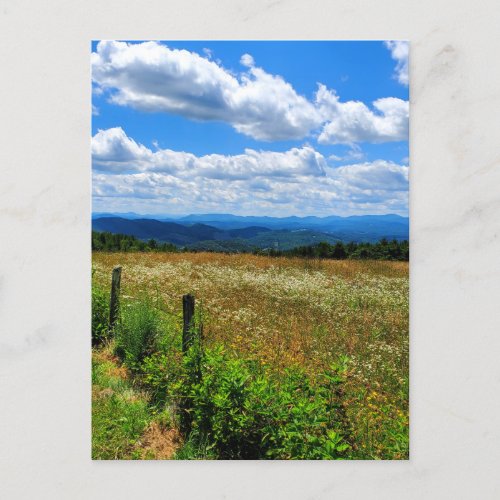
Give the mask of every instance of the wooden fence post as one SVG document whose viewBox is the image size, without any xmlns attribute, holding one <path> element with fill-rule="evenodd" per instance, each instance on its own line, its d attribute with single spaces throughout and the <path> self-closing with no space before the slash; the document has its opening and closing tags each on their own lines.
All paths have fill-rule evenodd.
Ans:
<svg viewBox="0 0 500 500">
<path fill-rule="evenodd" d="M 183 353 L 187 352 L 187 351 L 193 342 L 194 330 L 194 320 L 195 300 L 194 296 L 188 294 L 183 296 L 183 324 L 182 347 Z"/>
<path fill-rule="evenodd" d="M 111 332 L 114 328 L 115 325 L 118 318 L 119 310 L 119 298 L 122 266 L 115 266 L 112 273 L 111 293 L 110 298 L 109 330 Z"/>
</svg>

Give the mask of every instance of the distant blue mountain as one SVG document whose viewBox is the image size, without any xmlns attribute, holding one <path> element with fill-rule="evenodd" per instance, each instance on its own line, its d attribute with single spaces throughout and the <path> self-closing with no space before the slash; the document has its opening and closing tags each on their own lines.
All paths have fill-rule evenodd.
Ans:
<svg viewBox="0 0 500 500">
<path fill-rule="evenodd" d="M 383 239 L 409 240 L 409 218 L 391 214 L 342 217 L 338 216 L 318 217 L 313 216 L 301 217 L 294 216 L 281 218 L 262 216 L 238 216 L 230 214 L 194 214 L 178 218 L 167 218 L 160 220 L 147 216 L 130 213 L 124 214 L 120 217 L 99 213 L 93 214 L 92 226 L 94 230 L 131 235 L 144 240 L 153 238 L 163 242 L 169 242 L 183 246 L 197 244 L 201 242 L 237 240 L 242 245 L 248 244 L 254 247 L 280 246 L 290 248 L 294 246 L 312 244 L 322 241 L 332 242 L 339 241 L 374 242 Z"/>
<path fill-rule="evenodd" d="M 134 212 L 127 212 L 123 213 L 117 212 L 92 212 L 92 219 L 95 219 L 107 217 L 115 217 L 127 219 L 131 220 L 138 219 L 143 219 L 166 220 L 175 220 L 175 217 L 167 214 L 138 214 Z"/>
<path fill-rule="evenodd" d="M 344 241 L 377 241 L 382 238 L 404 240 L 409 239 L 409 219 L 395 214 L 354 216 L 344 217 L 337 216 L 317 217 L 313 216 L 301 217 L 294 216 L 281 218 L 273 217 L 247 216 L 238 216 L 227 214 L 194 214 L 177 219 L 177 223 L 202 223 L 223 229 L 233 229 L 246 227 L 252 225 L 268 228 L 274 230 L 290 230 L 309 229 L 333 235 Z"/>
<path fill-rule="evenodd" d="M 218 241 L 229 240 L 239 238 L 243 239 L 252 238 L 270 230 L 266 228 L 252 227 L 240 229 L 235 229 L 226 231 L 212 226 L 196 223 L 188 225 L 165 221 L 160 221 L 152 219 L 129 219 L 117 217 L 102 217 L 93 219 L 91 228 L 95 231 L 107 232 L 130 235 L 143 240 L 155 239 L 160 242 L 169 242 L 177 245 L 184 246 L 203 241 Z"/>
</svg>

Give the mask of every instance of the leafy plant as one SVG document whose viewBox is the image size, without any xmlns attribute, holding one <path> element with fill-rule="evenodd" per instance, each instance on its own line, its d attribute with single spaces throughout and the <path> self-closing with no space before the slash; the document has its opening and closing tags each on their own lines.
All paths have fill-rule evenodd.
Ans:
<svg viewBox="0 0 500 500">
<path fill-rule="evenodd" d="M 169 389 L 172 384 L 179 380 L 182 367 L 181 352 L 173 350 L 167 353 L 163 352 L 156 352 L 144 359 L 140 367 L 142 376 L 141 380 L 143 384 L 151 393 L 153 401 L 157 404 L 161 405 L 167 403 Z"/>
<path fill-rule="evenodd" d="M 193 442 L 200 442 L 205 456 L 208 452 L 224 459 L 299 459 L 344 458 L 349 447 L 342 435 L 342 421 L 337 400 L 332 385 L 342 384 L 341 376 L 334 370 L 326 381 L 314 386 L 301 369 L 288 369 L 284 375 L 275 374 L 254 362 L 230 358 L 221 347 L 209 349 L 203 355 L 196 346 L 189 351 L 184 364 L 185 373 L 172 388 L 172 393 L 179 400 L 183 413 L 184 427 L 190 431 L 189 447 L 193 448 Z"/>
<path fill-rule="evenodd" d="M 116 330 L 116 352 L 130 368 L 137 369 L 144 358 L 155 351 L 155 342 L 160 335 L 161 321 L 159 311 L 148 297 L 145 297 L 140 300 L 130 303 L 122 309 L 121 319 Z"/>
<path fill-rule="evenodd" d="M 92 309 L 92 345 L 96 345 L 101 343 L 108 338 L 109 303 L 109 297 L 98 285 L 92 285 L 92 301 L 91 305 Z"/>
</svg>

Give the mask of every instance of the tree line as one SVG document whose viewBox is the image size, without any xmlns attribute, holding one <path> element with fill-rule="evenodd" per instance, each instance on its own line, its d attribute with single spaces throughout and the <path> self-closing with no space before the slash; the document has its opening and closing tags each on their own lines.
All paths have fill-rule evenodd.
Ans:
<svg viewBox="0 0 500 500">
<path fill-rule="evenodd" d="M 407 240 L 402 241 L 382 239 L 377 243 L 359 242 L 338 242 L 334 244 L 323 242 L 313 245 L 299 246 L 288 250 L 266 249 L 257 249 L 249 250 L 248 253 L 277 257 L 281 256 L 327 259 L 389 260 L 398 261 L 409 261 L 409 244 Z M 162 252 L 174 252 L 187 251 L 191 252 L 204 251 L 180 247 L 170 243 L 160 243 L 153 239 L 143 241 L 133 236 L 129 235 L 106 232 L 100 232 L 92 231 L 92 250 L 110 252 L 147 252 L 151 251 Z"/>
<path fill-rule="evenodd" d="M 377 243 L 359 242 L 347 242 L 349 243 L 339 242 L 332 244 L 323 241 L 314 245 L 300 246 L 287 250 L 261 250 L 257 253 L 273 256 L 286 256 L 312 258 L 374 260 L 382 260 L 405 261 L 409 261 L 409 242 L 406 240 L 402 241 L 382 239 Z"/>
<path fill-rule="evenodd" d="M 168 243 L 158 243 L 154 238 L 147 241 L 143 241 L 133 236 L 122 234 L 106 232 L 100 232 L 92 231 L 92 251 L 119 252 L 146 252 L 150 251 L 171 252 L 177 252 L 180 250 L 174 244 Z"/>
</svg>

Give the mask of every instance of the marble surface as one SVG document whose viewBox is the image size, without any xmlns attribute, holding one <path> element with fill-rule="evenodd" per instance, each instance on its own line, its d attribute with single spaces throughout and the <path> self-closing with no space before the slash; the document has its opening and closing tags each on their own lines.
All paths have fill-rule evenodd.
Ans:
<svg viewBox="0 0 500 500">
<path fill-rule="evenodd" d="M 1 118 L 0 123 L 0 229 L 0 496 L 5 499 L 100 499 L 121 498 L 286 499 L 369 498 L 373 499 L 500 498 L 500 292 L 500 64 L 500 4 L 495 1 L 462 1 L 274 0 L 164 1 L 0 1 Z M 91 38 L 182 39 L 405 39 L 411 40 L 411 460 L 407 462 L 237 463 L 125 462 L 93 463 L 90 459 L 90 248 L 90 104 L 89 51 Z"/>
</svg>

